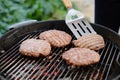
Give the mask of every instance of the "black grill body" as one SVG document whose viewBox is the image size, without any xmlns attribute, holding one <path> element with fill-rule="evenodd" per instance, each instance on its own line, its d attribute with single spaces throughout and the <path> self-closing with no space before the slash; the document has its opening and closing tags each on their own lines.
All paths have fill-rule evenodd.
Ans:
<svg viewBox="0 0 120 80">
<path fill-rule="evenodd" d="M 105 48 L 102 49 L 98 51 L 101 57 L 100 62 L 96 64 L 84 67 L 78 67 L 75 69 L 71 69 L 71 67 L 65 63 L 65 61 L 61 58 L 61 54 L 65 51 L 74 46 L 71 44 L 65 47 L 59 48 L 54 48 L 53 46 L 50 56 L 46 58 L 46 57 L 33 58 L 24 56 L 20 54 L 18 50 L 21 43 L 23 41 L 30 38 L 38 38 L 38 35 L 42 32 L 47 30 L 54 29 L 62 30 L 70 34 L 73 38 L 72 40 L 76 38 L 74 36 L 72 33 L 68 28 L 65 23 L 64 20 L 59 20 L 61 21 L 51 21 L 37 22 L 25 25 L 17 26 L 17 28 L 12 29 L 3 36 L 0 39 L 0 79 L 20 80 L 25 80 L 23 79 L 30 80 L 55 80 L 90 80 L 88 79 L 97 80 L 110 80 L 119 79 L 120 77 L 120 69 L 119 71 L 120 65 L 120 57 L 119 59 L 120 53 L 120 37 L 118 34 L 111 30 L 100 25 L 92 24 L 91 24 L 97 33 L 103 36 L 105 40 L 106 45 Z"/>
</svg>

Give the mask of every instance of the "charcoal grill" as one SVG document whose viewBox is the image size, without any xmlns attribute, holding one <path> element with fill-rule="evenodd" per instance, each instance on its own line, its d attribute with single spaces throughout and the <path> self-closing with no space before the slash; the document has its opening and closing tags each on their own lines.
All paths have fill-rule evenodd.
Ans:
<svg viewBox="0 0 120 80">
<path fill-rule="evenodd" d="M 49 57 L 45 57 L 33 58 L 24 56 L 20 54 L 18 50 L 21 43 L 23 41 L 29 38 L 38 38 L 38 36 L 41 32 L 52 29 L 56 29 L 65 31 L 68 33 L 75 39 L 75 38 L 72 33 L 68 28 L 65 23 L 64 20 L 59 20 L 57 21 L 47 21 L 41 22 L 37 21 L 33 23 L 26 24 L 22 24 L 11 29 L 3 36 L 0 39 L 0 79 L 5 80 L 115 80 L 120 79 L 120 57 L 119 59 L 120 53 L 120 37 L 118 34 L 111 30 L 100 25 L 95 24 L 91 24 L 93 28 L 94 28 L 96 32 L 104 37 L 106 46 L 102 49 L 98 51 L 101 57 L 100 62 L 96 64 L 84 67 L 78 67 L 74 69 L 73 69 L 68 65 L 65 62 L 61 57 L 61 54 L 65 51 L 74 46 L 71 44 L 65 47 L 59 48 L 54 48 L 53 46 L 51 53 Z"/>
</svg>

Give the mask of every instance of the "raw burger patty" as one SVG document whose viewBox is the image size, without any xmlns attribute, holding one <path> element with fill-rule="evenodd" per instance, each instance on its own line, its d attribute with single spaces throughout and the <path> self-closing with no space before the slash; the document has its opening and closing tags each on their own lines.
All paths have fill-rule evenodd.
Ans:
<svg viewBox="0 0 120 80">
<path fill-rule="evenodd" d="M 71 49 L 67 51 L 62 54 L 62 58 L 69 64 L 73 65 L 74 66 L 84 66 L 92 64 L 99 62 L 100 58 L 99 54 L 93 50 L 92 50 L 85 48 L 71 48 Z"/>
<path fill-rule="evenodd" d="M 70 35 L 63 31 L 57 30 L 50 30 L 43 32 L 39 35 L 40 39 L 47 40 L 52 46 L 57 47 L 63 47 L 67 45 L 71 42 L 72 37 Z"/>
<path fill-rule="evenodd" d="M 30 39 L 26 39 L 28 40 L 23 41 L 20 46 L 19 50 L 21 54 L 28 56 L 32 56 L 37 57 L 42 56 L 40 55 L 46 56 L 50 54 L 51 48 L 50 44 L 48 42 L 44 40 Z"/>
<path fill-rule="evenodd" d="M 84 36 L 83 36 L 78 39 L 79 40 L 74 40 L 73 43 L 76 47 L 83 48 L 88 48 L 94 50 L 98 50 L 104 47 L 105 45 L 103 37 L 97 34 L 89 34 Z"/>
</svg>

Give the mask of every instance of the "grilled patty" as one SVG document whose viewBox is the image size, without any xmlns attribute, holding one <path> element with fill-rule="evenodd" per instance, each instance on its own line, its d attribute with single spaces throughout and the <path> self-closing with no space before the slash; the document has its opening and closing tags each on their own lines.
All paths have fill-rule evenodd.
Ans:
<svg viewBox="0 0 120 80">
<path fill-rule="evenodd" d="M 98 50 L 104 47 L 105 45 L 104 40 L 102 36 L 97 34 L 90 34 L 83 36 L 78 39 L 79 40 L 74 40 L 73 43 L 76 47 L 83 48 L 88 48 L 94 50 Z"/>
<path fill-rule="evenodd" d="M 28 56 L 38 57 L 42 55 L 45 56 L 49 55 L 51 50 L 51 46 L 50 45 L 47 41 L 43 40 L 32 39 L 28 39 L 24 41 L 23 41 L 20 46 L 19 50 L 21 54 Z"/>
<path fill-rule="evenodd" d="M 71 48 L 71 49 L 67 51 L 62 54 L 62 57 L 68 64 L 76 66 L 84 66 L 92 64 L 99 62 L 100 58 L 99 54 L 93 50 L 92 50 L 85 48 Z"/>
<path fill-rule="evenodd" d="M 52 46 L 57 47 L 63 47 L 67 45 L 71 42 L 72 37 L 70 35 L 63 31 L 57 30 L 47 30 L 49 31 L 42 32 L 39 36 L 40 39 L 47 40 Z"/>
</svg>

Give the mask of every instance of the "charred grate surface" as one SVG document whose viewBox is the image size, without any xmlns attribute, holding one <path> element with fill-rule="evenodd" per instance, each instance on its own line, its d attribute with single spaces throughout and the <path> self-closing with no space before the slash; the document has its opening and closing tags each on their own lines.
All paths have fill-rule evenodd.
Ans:
<svg viewBox="0 0 120 80">
<path fill-rule="evenodd" d="M 7 77 L 11 80 L 25 80 L 23 79 L 30 80 L 65 80 L 91 80 L 106 80 L 110 71 L 111 66 L 113 62 L 113 61 L 118 54 L 115 53 L 119 52 L 119 50 L 112 42 L 106 39 L 106 41 L 105 39 L 106 44 L 105 48 L 98 51 L 100 53 L 101 57 L 101 59 L 99 63 L 85 67 L 79 67 L 76 69 L 71 69 L 71 67 L 66 64 L 63 60 L 61 56 L 62 53 L 67 50 L 74 46 L 71 44 L 65 47 L 61 48 L 52 48 L 51 54 L 50 56 L 46 58 L 44 57 L 40 57 L 36 59 L 27 57 L 21 55 L 18 50 L 19 48 L 20 43 L 25 40 L 29 38 L 38 38 L 39 33 L 36 32 L 36 33 L 29 34 L 27 35 L 22 39 L 15 45 L 5 52 L 4 54 L 0 55 L 0 71 Z"/>
</svg>

